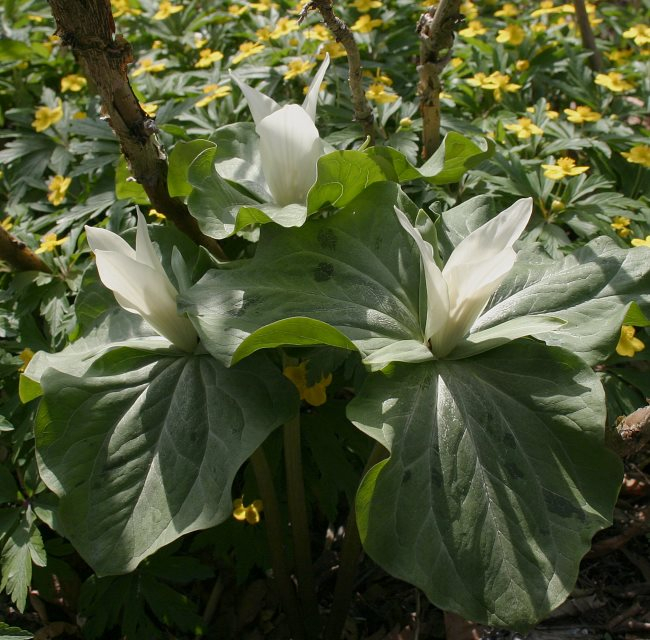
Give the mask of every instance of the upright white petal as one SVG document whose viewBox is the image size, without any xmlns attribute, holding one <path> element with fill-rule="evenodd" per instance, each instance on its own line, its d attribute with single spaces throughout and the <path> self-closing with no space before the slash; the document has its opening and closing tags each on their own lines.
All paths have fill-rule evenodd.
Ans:
<svg viewBox="0 0 650 640">
<path fill-rule="evenodd" d="M 432 246 L 423 239 L 419 231 L 413 226 L 408 218 L 402 211 L 395 207 L 398 220 L 403 227 L 415 241 L 420 253 L 424 271 L 427 296 L 427 306 L 428 310 L 425 328 L 425 337 L 429 340 L 437 333 L 443 329 L 448 317 L 450 304 L 448 289 L 442 274 L 434 259 Z"/>
<path fill-rule="evenodd" d="M 265 118 L 280 109 L 280 105 L 270 97 L 266 96 L 256 89 L 251 87 L 241 80 L 234 74 L 230 73 L 231 78 L 235 81 L 244 95 L 247 102 L 255 123 L 257 126 Z"/>
<path fill-rule="evenodd" d="M 197 335 L 190 321 L 177 313 L 176 300 L 178 293 L 165 273 L 156 254 L 147 232 L 144 217 L 139 216 L 135 251 L 120 237 L 106 230 L 86 227 L 88 241 L 95 254 L 98 271 L 103 284 L 113 292 L 118 303 L 126 310 L 140 315 L 159 333 L 181 349 L 191 352 L 196 347 Z"/>
<path fill-rule="evenodd" d="M 293 203 L 304 203 L 308 191 L 316 180 L 318 159 L 323 153 L 323 143 L 312 120 L 302 107 L 294 104 L 285 106 L 264 119 L 258 124 L 256 129 L 260 139 L 260 150 L 263 173 L 270 191 L 276 203 L 282 206 Z"/>
<path fill-rule="evenodd" d="M 495 291 L 514 264 L 516 254 L 512 247 L 528 223 L 532 210 L 532 199 L 521 199 L 470 234 L 458 245 L 449 258 L 443 270 L 443 276 L 448 285 L 451 304 L 450 312 L 451 330 L 447 338 L 451 342 L 455 342 L 467 333 L 484 308 L 491 295 Z"/>
<path fill-rule="evenodd" d="M 315 124 L 316 111 L 320 87 L 330 62 L 330 58 L 329 54 L 326 54 L 325 58 L 318 71 L 311 83 L 302 106 Z"/>
</svg>

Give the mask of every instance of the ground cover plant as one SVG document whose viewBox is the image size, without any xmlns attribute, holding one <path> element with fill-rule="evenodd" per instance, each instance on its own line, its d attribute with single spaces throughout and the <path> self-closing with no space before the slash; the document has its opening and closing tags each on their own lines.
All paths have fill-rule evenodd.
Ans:
<svg viewBox="0 0 650 640">
<path fill-rule="evenodd" d="M 649 10 L 647 0 L 632 2 L 413 3 L 400 0 L 220 2 L 137 0 L 6 0 L 2 9 L 0 116 L 2 406 L 0 416 L 0 538 L 4 619 L 0 637 L 165 638 L 233 638 L 536 637 L 535 625 L 571 615 L 567 604 L 596 614 L 575 624 L 592 637 L 645 637 L 648 632 L 647 499 L 650 291 Z"/>
</svg>

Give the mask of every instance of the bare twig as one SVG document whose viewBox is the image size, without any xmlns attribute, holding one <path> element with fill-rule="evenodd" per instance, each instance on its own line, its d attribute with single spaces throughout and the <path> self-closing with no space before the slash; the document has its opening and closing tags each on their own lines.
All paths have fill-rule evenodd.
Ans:
<svg viewBox="0 0 650 640">
<path fill-rule="evenodd" d="M 608 446 L 622 457 L 628 457 L 641 451 L 650 441 L 650 405 L 636 410 L 628 416 L 622 416 L 617 419 L 615 426 L 607 429 L 606 434 L 606 441 Z"/>
<path fill-rule="evenodd" d="M 372 110 L 366 98 L 362 83 L 362 67 L 360 53 L 352 32 L 348 25 L 334 14 L 331 0 L 311 0 L 304 8 L 299 17 L 299 23 L 303 21 L 309 12 L 316 10 L 320 13 L 325 24 L 337 42 L 341 43 L 346 50 L 349 68 L 348 81 L 351 93 L 354 113 L 354 119 L 362 125 L 365 135 L 370 137 L 370 143 L 374 144 L 375 137 L 374 118 Z"/>
<path fill-rule="evenodd" d="M 454 29 L 461 19 L 460 8 L 461 0 L 440 0 L 437 6 L 429 9 L 421 16 L 417 26 L 417 31 L 420 41 L 420 55 L 418 92 L 420 96 L 420 106 L 423 119 L 423 142 L 422 157 L 426 159 L 431 156 L 440 145 L 440 94 L 442 89 L 440 75 L 451 58 L 451 50 L 454 40 Z"/>
<path fill-rule="evenodd" d="M 600 72 L 604 68 L 602 56 L 596 44 L 595 39 L 584 0 L 573 0 L 575 10 L 576 18 L 579 28 L 583 45 L 587 49 L 591 51 L 591 55 L 589 59 L 590 65 L 594 71 Z"/>
<path fill-rule="evenodd" d="M 6 231 L 4 227 L 0 226 L 0 259 L 10 266 L 14 271 L 38 271 L 50 273 L 51 271 L 47 264 L 40 259 L 29 247 Z"/>
<path fill-rule="evenodd" d="M 165 153 L 157 139 L 155 122 L 144 112 L 129 83 L 127 75 L 127 66 L 133 59 L 130 45 L 121 35 L 115 35 L 115 25 L 111 11 L 110 0 L 48 0 L 57 26 L 57 33 L 65 46 L 70 47 L 84 73 L 92 82 L 102 100 L 103 109 L 119 141 L 134 178 L 142 185 L 154 207 L 168 217 L 180 230 L 221 260 L 226 258 L 218 242 L 202 233 L 196 221 L 191 215 L 182 200 L 170 197 L 167 185 L 167 161 Z"/>
</svg>

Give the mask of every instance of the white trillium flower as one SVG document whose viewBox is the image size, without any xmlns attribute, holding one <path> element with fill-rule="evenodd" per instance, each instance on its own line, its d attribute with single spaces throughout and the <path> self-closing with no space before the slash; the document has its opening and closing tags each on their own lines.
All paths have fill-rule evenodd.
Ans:
<svg viewBox="0 0 650 640">
<path fill-rule="evenodd" d="M 311 84 L 302 106 L 292 104 L 281 106 L 274 100 L 248 85 L 231 74 L 245 96 L 252 114 L 260 140 L 260 151 L 263 173 L 269 190 L 276 204 L 283 206 L 290 204 L 305 204 L 307 193 L 317 178 L 317 162 L 324 152 L 324 147 L 315 124 L 316 109 L 319 90 L 329 63 L 327 55 Z"/>
<path fill-rule="evenodd" d="M 514 265 L 516 254 L 512 247 L 525 228 L 532 213 L 532 198 L 520 200 L 471 233 L 454 249 L 442 270 L 436 265 L 432 247 L 412 224 L 404 213 L 396 208 L 396 214 L 401 225 L 415 241 L 420 253 L 423 265 L 427 295 L 427 314 L 424 334 L 434 356 L 439 358 L 447 356 L 469 331 L 484 309 L 489 299 Z"/>
<path fill-rule="evenodd" d="M 196 331 L 187 317 L 178 315 L 176 300 L 178 293 L 166 274 L 150 240 L 143 215 L 138 212 L 138 219 L 135 250 L 124 240 L 116 234 L 105 229 L 85 226 L 88 242 L 96 257 L 96 262 L 100 278 L 103 284 L 113 292 L 119 305 L 127 311 L 139 315 L 151 325 L 157 332 L 179 348 L 188 352 L 194 351 L 198 338 Z"/>
</svg>

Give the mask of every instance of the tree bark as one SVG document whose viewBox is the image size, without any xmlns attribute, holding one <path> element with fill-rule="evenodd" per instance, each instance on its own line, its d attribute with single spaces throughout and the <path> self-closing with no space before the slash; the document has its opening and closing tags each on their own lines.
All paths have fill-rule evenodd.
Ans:
<svg viewBox="0 0 650 640">
<path fill-rule="evenodd" d="M 47 273 L 51 272 L 50 268 L 32 250 L 19 240 L 6 231 L 4 227 L 0 226 L 0 260 L 5 261 L 14 271 L 39 271 Z"/>
<path fill-rule="evenodd" d="M 604 68 L 602 56 L 596 44 L 595 38 L 590 23 L 588 14 L 584 0 L 574 0 L 574 7 L 583 45 L 587 49 L 591 51 L 591 55 L 589 59 L 590 65 L 594 71 L 600 72 Z"/>
<path fill-rule="evenodd" d="M 130 85 L 127 75 L 127 66 L 133 59 L 130 44 L 120 35 L 115 35 L 115 25 L 111 11 L 110 0 L 48 0 L 57 26 L 56 34 L 60 37 L 63 45 L 70 47 L 82 70 L 101 98 L 104 113 L 117 137 L 134 178 L 142 185 L 153 206 L 168 217 L 179 229 L 218 258 L 225 259 L 225 255 L 217 241 L 203 234 L 181 199 L 170 197 L 167 185 L 167 160 L 165 152 L 157 139 L 155 121 L 144 112 Z"/>
<path fill-rule="evenodd" d="M 461 19 L 460 10 L 461 0 L 440 0 L 439 4 L 422 15 L 417 26 L 417 31 L 420 41 L 420 55 L 418 93 L 420 97 L 420 107 L 423 119 L 422 148 L 422 159 L 428 159 L 440 145 L 440 95 L 442 88 L 440 76 L 451 57 L 451 52 L 454 40 L 454 29 Z"/>
</svg>

